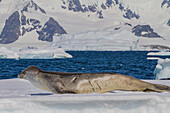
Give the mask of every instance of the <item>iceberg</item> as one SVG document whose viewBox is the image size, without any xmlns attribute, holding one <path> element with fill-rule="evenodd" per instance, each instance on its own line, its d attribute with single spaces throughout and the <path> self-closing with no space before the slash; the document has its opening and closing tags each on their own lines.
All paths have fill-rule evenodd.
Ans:
<svg viewBox="0 0 170 113">
<path fill-rule="evenodd" d="M 158 63 L 154 71 L 155 79 L 159 80 L 162 79 L 170 79 L 170 59 L 166 58 L 168 59 L 158 59 Z"/>
<path fill-rule="evenodd" d="M 5 59 L 7 57 L 4 55 L 0 55 L 0 59 Z"/>
<path fill-rule="evenodd" d="M 46 48 L 30 48 L 32 49 L 28 48 L 30 49 L 25 48 L 27 49 L 21 49 L 19 52 L 19 58 L 22 59 L 47 59 L 62 58 L 72 58 L 72 56 L 64 51 L 62 48 L 58 48 L 52 47 L 54 48 L 48 47 Z"/>
<path fill-rule="evenodd" d="M 72 58 L 72 56 L 64 51 L 64 49 L 60 48 L 45 47 L 47 48 L 43 47 L 45 48 L 29 47 L 29 46 L 25 48 L 11 48 L 1 47 L 0 50 L 0 59 L 48 59 L 63 58 Z"/>
<path fill-rule="evenodd" d="M 150 52 L 146 55 L 148 55 L 148 58 L 146 59 L 151 60 L 158 60 L 157 63 L 156 67 L 154 71 L 155 79 L 159 80 L 162 79 L 170 79 L 170 59 L 169 55 L 170 57 L 170 52 L 168 51 L 161 51 L 157 52 Z"/>
</svg>

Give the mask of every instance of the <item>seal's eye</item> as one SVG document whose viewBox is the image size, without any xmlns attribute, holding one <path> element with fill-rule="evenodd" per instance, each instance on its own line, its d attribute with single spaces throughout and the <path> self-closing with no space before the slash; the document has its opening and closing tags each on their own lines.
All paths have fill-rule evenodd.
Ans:
<svg viewBox="0 0 170 113">
<path fill-rule="evenodd" d="M 25 71 L 21 73 L 23 73 L 25 76 L 26 72 Z"/>
</svg>

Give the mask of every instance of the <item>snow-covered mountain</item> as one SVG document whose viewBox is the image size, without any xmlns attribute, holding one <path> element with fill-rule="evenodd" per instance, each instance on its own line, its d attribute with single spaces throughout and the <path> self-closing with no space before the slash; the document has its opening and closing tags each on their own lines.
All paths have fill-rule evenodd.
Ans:
<svg viewBox="0 0 170 113">
<path fill-rule="evenodd" d="M 0 0 L 0 46 L 7 46 L 36 45 L 40 46 L 44 44 L 49 44 L 53 46 L 60 47 L 69 50 L 130 50 L 153 49 L 166 49 L 170 50 L 170 1 L 168 0 L 111 0 L 45 0 Z"/>
</svg>

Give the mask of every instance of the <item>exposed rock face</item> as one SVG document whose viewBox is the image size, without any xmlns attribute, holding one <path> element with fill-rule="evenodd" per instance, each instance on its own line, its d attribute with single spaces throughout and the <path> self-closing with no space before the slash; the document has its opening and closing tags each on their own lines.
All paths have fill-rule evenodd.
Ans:
<svg viewBox="0 0 170 113">
<path fill-rule="evenodd" d="M 133 18 L 139 19 L 140 16 L 138 15 L 134 12 L 133 12 L 129 9 L 125 9 L 121 3 L 118 3 L 118 1 L 116 2 L 119 4 L 119 8 L 120 10 L 125 12 L 125 15 L 124 13 L 123 17 L 131 20 Z"/>
<path fill-rule="evenodd" d="M 49 42 L 53 41 L 53 38 L 54 34 L 58 33 L 58 35 L 62 34 L 66 34 L 66 31 L 52 18 L 51 18 L 45 23 L 44 28 L 40 21 L 34 18 L 30 18 L 25 16 L 24 13 L 24 12 L 28 12 L 30 8 L 31 9 L 37 11 L 39 11 L 41 13 L 46 14 L 45 10 L 40 7 L 34 2 L 32 1 L 34 0 L 31 0 L 21 11 L 22 17 L 21 15 L 22 31 L 22 35 L 23 35 L 27 32 L 32 32 L 30 31 L 36 30 L 39 35 L 38 39 L 43 41 L 47 41 Z M 72 5 L 74 3 L 77 5 L 80 3 L 75 0 L 73 0 L 73 1 Z M 71 4 L 70 2 L 70 11 L 72 7 L 73 10 L 78 10 L 79 8 L 78 6 L 77 9 L 73 9 Z M 27 27 L 28 26 L 30 27 Z"/>
<path fill-rule="evenodd" d="M 34 18 L 30 18 L 25 16 L 24 13 L 25 12 L 29 12 L 29 10 L 39 11 L 40 13 L 45 14 L 46 14 L 45 10 L 40 7 L 34 2 L 33 1 L 34 0 L 32 0 L 30 1 L 29 1 L 27 5 L 21 10 L 21 22 L 22 36 L 27 32 L 32 32 L 30 31 L 36 30 L 42 27 L 40 24 L 40 21 Z"/>
<path fill-rule="evenodd" d="M 36 29 L 38 29 L 42 27 L 40 24 L 40 21 L 35 19 L 30 18 L 26 19 L 27 18 L 23 15 L 21 18 L 22 30 L 22 37 L 26 32 L 30 32 Z M 25 25 L 28 25 L 32 27 L 25 27 Z M 23 18 L 25 19 L 22 19 Z"/>
<path fill-rule="evenodd" d="M 67 34 L 65 30 L 57 23 L 59 22 L 57 22 L 52 18 L 50 18 L 45 24 L 41 31 L 37 31 L 38 35 L 39 33 L 39 38 L 37 39 L 44 41 L 52 42 L 53 40 L 53 36 L 57 33 L 59 35 L 63 34 Z"/>
<path fill-rule="evenodd" d="M 68 10 L 69 8 L 69 10 L 73 10 L 75 12 L 83 11 L 83 10 L 79 1 L 80 0 L 73 0 L 69 2 Z"/>
<path fill-rule="evenodd" d="M 128 19 L 130 19 L 134 18 L 139 19 L 140 16 L 134 13 L 129 9 L 128 9 L 125 14 L 125 15 L 122 16 L 126 18 Z"/>
<path fill-rule="evenodd" d="M 138 19 L 140 16 L 136 14 L 136 13 L 131 10 L 127 8 L 127 9 L 124 8 L 121 3 L 120 4 L 118 0 L 106 0 L 106 2 L 101 4 L 99 7 L 96 3 L 89 5 L 87 5 L 81 4 L 79 0 L 63 0 L 63 5 L 60 6 L 63 8 L 63 9 L 72 11 L 77 12 L 84 12 L 82 13 L 88 12 L 92 12 L 97 14 L 99 19 L 103 19 L 104 17 L 102 13 L 102 10 L 105 10 L 109 8 L 113 7 L 117 5 L 119 5 L 119 8 L 120 10 L 125 12 L 126 13 L 122 16 L 128 19 L 130 19 L 134 18 Z M 100 6 L 101 8 L 101 9 L 99 8 Z"/>
<path fill-rule="evenodd" d="M 129 23 L 125 23 L 125 25 L 131 26 L 133 25 Z"/>
<path fill-rule="evenodd" d="M 141 36 L 145 37 L 156 38 L 157 37 L 158 38 L 162 37 L 155 32 L 153 30 L 149 25 L 138 25 L 136 26 L 132 29 L 132 33 L 135 33 L 136 36 Z"/>
<path fill-rule="evenodd" d="M 26 11 L 27 13 L 29 9 L 34 9 L 35 11 L 39 11 L 38 10 L 43 13 L 46 14 L 45 10 L 40 7 L 34 2 L 32 1 L 34 0 L 31 0 L 23 9 L 21 12 Z"/>
<path fill-rule="evenodd" d="M 103 19 L 104 18 L 102 12 L 103 11 L 98 11 L 97 14 L 98 14 L 98 18 Z"/>
<path fill-rule="evenodd" d="M 26 6 L 22 9 L 19 11 L 14 12 L 10 17 L 6 20 L 5 25 L 3 29 L 1 34 L 0 35 L 0 44 L 7 44 L 15 42 L 17 39 L 18 41 L 19 36 L 24 36 L 26 33 L 31 32 L 34 30 L 36 30 L 39 35 L 39 40 L 46 41 L 50 42 L 54 40 L 53 39 L 54 34 L 58 33 L 58 35 L 65 34 L 66 34 L 66 31 L 59 25 L 57 21 L 56 21 L 52 18 L 49 19 L 45 24 L 44 26 L 41 22 L 41 21 L 36 18 L 27 16 L 26 17 L 25 12 L 29 12 L 33 10 L 36 11 L 37 11 L 41 14 L 46 14 L 45 10 L 40 7 L 32 0 L 30 0 Z M 74 3 L 78 4 L 75 0 Z"/>
<path fill-rule="evenodd" d="M 162 8 L 165 4 L 167 4 L 167 8 L 169 8 L 170 6 L 170 0 L 164 0 L 161 5 Z"/>
<path fill-rule="evenodd" d="M 170 19 L 167 24 L 169 27 L 170 25 Z"/>
<path fill-rule="evenodd" d="M 0 36 L 0 43 L 5 44 L 11 43 L 17 40 L 21 34 L 20 31 L 20 27 L 19 12 L 17 11 L 15 12 L 6 20 L 5 25 Z"/>
</svg>

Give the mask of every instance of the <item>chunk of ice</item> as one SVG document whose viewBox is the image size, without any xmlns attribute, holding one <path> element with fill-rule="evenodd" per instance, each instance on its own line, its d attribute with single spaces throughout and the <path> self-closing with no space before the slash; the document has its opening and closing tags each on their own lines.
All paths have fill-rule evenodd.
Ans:
<svg viewBox="0 0 170 113">
<path fill-rule="evenodd" d="M 158 63 L 154 71 L 155 77 L 155 78 L 159 80 L 160 79 L 169 79 L 170 77 L 170 59 L 166 58 L 168 59 L 160 59 L 159 58 Z"/>
</svg>

